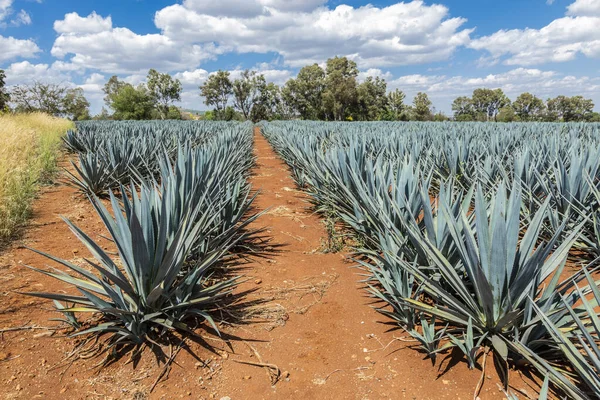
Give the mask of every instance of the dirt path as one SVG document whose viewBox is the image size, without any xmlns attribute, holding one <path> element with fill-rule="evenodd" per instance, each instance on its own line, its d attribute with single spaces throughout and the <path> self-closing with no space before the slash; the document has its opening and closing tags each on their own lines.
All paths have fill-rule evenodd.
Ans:
<svg viewBox="0 0 600 400">
<path fill-rule="evenodd" d="M 99 360 L 78 361 L 65 371 L 65 366 L 57 367 L 75 342 L 44 329 L 5 332 L 0 339 L 0 398 L 142 398 L 252 399 L 471 399 L 480 375 L 479 371 L 469 371 L 462 362 L 440 376 L 449 360 L 435 367 L 418 352 L 407 348 L 408 343 L 394 340 L 394 336 L 402 336 L 399 331 L 390 331 L 389 321 L 369 307 L 371 301 L 360 288 L 358 272 L 343 254 L 324 254 L 321 246 L 327 234 L 320 219 L 310 211 L 306 195 L 297 190 L 286 166 L 276 155 L 266 140 L 257 132 L 255 138 L 255 150 L 258 161 L 251 180 L 253 187 L 261 191 L 255 205 L 260 210 L 269 208 L 269 212 L 254 223 L 254 227 L 267 227 L 272 247 L 283 246 L 280 251 L 267 259 L 259 259 L 249 264 L 244 273 L 251 278 L 244 288 L 258 289 L 249 298 L 270 299 L 257 317 L 266 321 L 239 327 L 222 327 L 224 333 L 237 336 L 245 340 L 231 342 L 233 352 L 221 342 L 213 341 L 220 350 L 215 355 L 195 344 L 190 344 L 190 349 L 199 359 L 184 350 L 179 354 L 167 380 L 158 384 L 150 395 L 149 390 L 163 367 L 157 367 L 151 354 L 146 354 L 136 368 L 122 360 L 99 372 L 92 368 Z M 87 253 L 59 219 L 60 214 L 69 216 L 103 245 L 109 244 L 100 237 L 104 230 L 87 201 L 78 197 L 70 187 L 58 186 L 46 191 L 35 204 L 34 219 L 24 238 L 26 244 L 69 260 L 80 261 Z M 53 325 L 47 319 L 56 317 L 48 303 L 18 295 L 15 291 L 60 289 L 54 281 L 23 269 L 21 263 L 43 267 L 47 261 L 16 245 L 0 257 L 0 328 L 28 325 Z M 266 368 L 239 363 L 235 361 L 274 364 L 285 377 L 272 386 Z M 481 399 L 503 398 L 496 385 L 496 378 L 487 378 Z"/>
</svg>

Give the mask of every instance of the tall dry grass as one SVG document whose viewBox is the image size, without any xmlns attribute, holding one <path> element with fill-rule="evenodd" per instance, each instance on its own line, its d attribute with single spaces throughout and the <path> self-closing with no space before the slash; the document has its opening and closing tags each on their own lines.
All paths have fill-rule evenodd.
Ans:
<svg viewBox="0 0 600 400">
<path fill-rule="evenodd" d="M 72 122 L 39 113 L 18 115 L 0 115 L 0 242 L 5 241 L 13 236 L 18 229 L 30 217 L 32 201 L 40 184 L 49 182 L 57 169 L 57 163 L 60 152 L 62 135 L 73 126 Z"/>
</svg>

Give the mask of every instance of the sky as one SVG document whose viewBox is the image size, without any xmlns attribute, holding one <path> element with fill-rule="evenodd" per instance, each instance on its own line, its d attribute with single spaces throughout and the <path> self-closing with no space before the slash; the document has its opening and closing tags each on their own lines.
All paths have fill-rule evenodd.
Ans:
<svg viewBox="0 0 600 400">
<path fill-rule="evenodd" d="M 264 74 L 267 80 L 280 84 L 295 76 L 301 67 L 314 63 L 322 64 L 332 56 L 345 56 L 354 60 L 360 69 L 359 80 L 378 75 L 386 79 L 389 91 L 398 88 L 405 92 L 409 101 L 419 91 L 427 92 L 437 110 L 450 114 L 452 99 L 469 94 L 477 87 L 502 88 L 513 101 L 521 92 L 528 91 L 544 98 L 560 95 L 581 95 L 593 99 L 600 110 L 600 0 L 450 0 L 428 1 L 280 0 L 0 0 L 0 69 L 5 69 L 8 86 L 41 81 L 82 87 L 96 114 L 103 105 L 102 85 L 114 74 L 133 84 L 143 83 L 149 68 L 172 74 L 182 82 L 184 89 L 180 106 L 198 110 L 206 109 L 198 89 L 211 73 L 220 69 L 231 71 L 234 78 L 244 69 L 254 69 Z"/>
</svg>

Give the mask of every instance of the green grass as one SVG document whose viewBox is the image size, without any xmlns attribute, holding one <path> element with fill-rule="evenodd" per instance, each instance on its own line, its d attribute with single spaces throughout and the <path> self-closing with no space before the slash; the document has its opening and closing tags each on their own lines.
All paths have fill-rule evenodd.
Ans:
<svg viewBox="0 0 600 400">
<path fill-rule="evenodd" d="M 0 242 L 5 242 L 13 237 L 31 215 L 31 205 L 40 184 L 50 182 L 57 170 L 58 157 L 60 156 L 61 138 L 64 133 L 73 126 L 72 122 L 39 113 L 18 115 L 0 115 Z"/>
</svg>

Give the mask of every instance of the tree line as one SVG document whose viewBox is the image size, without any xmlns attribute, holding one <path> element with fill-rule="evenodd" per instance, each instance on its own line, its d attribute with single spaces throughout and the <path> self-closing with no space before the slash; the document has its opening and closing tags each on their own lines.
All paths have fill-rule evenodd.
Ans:
<svg viewBox="0 0 600 400">
<path fill-rule="evenodd" d="M 471 97 L 463 96 L 456 98 L 452 104 L 455 121 L 491 121 L 512 122 L 517 121 L 530 122 L 534 121 L 557 122 L 600 122 L 600 114 L 593 111 L 594 107 L 593 101 L 582 96 L 569 97 L 562 95 L 545 100 L 527 92 L 520 94 L 513 103 L 500 89 L 488 89 L 483 88 L 474 90 Z"/>
<path fill-rule="evenodd" d="M 200 88 L 200 94 L 205 100 L 206 105 L 214 109 L 205 116 L 209 119 L 229 120 L 234 119 L 264 120 L 283 119 L 323 120 L 328 121 L 406 121 L 447 120 L 444 114 L 436 113 L 427 94 L 421 92 L 416 95 L 411 104 L 405 104 L 406 95 L 399 88 L 388 93 L 386 80 L 380 77 L 368 77 L 360 84 L 358 79 L 359 71 L 356 63 L 344 57 L 335 57 L 327 60 L 325 69 L 316 64 L 303 67 L 295 78 L 289 80 L 281 87 L 273 83 L 267 83 L 265 77 L 257 71 L 244 70 L 239 78 L 232 80 L 230 72 L 221 70 L 209 76 L 207 80 Z"/>
<path fill-rule="evenodd" d="M 600 122 L 600 114 L 594 111 L 594 102 L 581 96 L 558 96 L 545 101 L 530 93 L 522 93 L 512 102 L 501 89 L 478 88 L 473 91 L 472 96 L 458 96 L 452 103 L 453 119 L 435 110 L 427 94 L 421 91 L 408 103 L 404 91 L 397 89 L 389 91 L 385 78 L 370 76 L 360 83 L 358 65 L 344 56 L 328 59 L 324 68 L 317 64 L 303 67 L 295 78 L 290 79 L 282 86 L 267 82 L 264 75 L 254 70 L 245 70 L 234 80 L 230 72 L 221 70 L 209 75 L 208 79 L 198 88 L 209 110 L 200 117 L 209 120 L 259 120 L 293 119 L 335 121 L 488 121 L 506 122 L 521 121 L 571 122 L 576 121 Z M 58 84 L 46 84 L 38 82 L 28 85 L 17 85 L 9 92 L 4 85 L 5 73 L 0 69 L 0 111 L 9 109 L 10 104 L 14 112 L 40 111 L 76 120 L 95 119 L 134 120 L 161 119 L 181 119 L 187 116 L 175 104 L 180 101 L 183 88 L 181 82 L 170 75 L 150 69 L 145 83 L 134 85 L 113 75 L 103 87 L 105 106 L 100 114 L 90 117 L 89 104 L 81 88 L 74 88 Z"/>
</svg>

